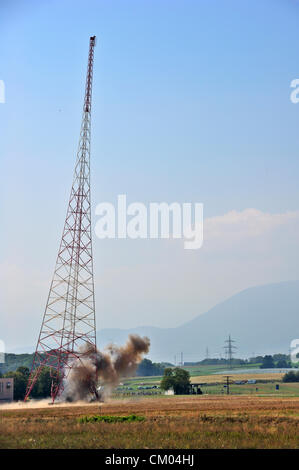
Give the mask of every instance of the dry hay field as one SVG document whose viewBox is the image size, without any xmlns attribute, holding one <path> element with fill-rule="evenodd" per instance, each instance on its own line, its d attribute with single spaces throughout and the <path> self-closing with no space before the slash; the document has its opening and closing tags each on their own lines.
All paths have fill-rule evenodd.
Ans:
<svg viewBox="0 0 299 470">
<path fill-rule="evenodd" d="M 171 397 L 131 399 L 125 400 L 115 400 L 102 404 L 58 405 L 50 406 L 46 403 L 37 403 L 33 406 L 15 404 L 13 408 L 0 406 L 0 448 L 163 448 L 167 449 L 184 448 L 299 448 L 299 397 L 291 398 L 239 396 L 173 396 Z M 85 423 L 79 422 L 79 417 L 97 415 L 128 415 L 133 413 L 146 418 L 141 422 L 125 422 L 109 423 L 105 422 Z"/>
</svg>

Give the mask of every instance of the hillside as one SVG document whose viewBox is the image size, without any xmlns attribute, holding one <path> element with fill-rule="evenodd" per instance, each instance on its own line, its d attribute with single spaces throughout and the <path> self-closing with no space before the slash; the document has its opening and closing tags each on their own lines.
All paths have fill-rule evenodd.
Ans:
<svg viewBox="0 0 299 470">
<path fill-rule="evenodd" d="M 261 286 L 247 289 L 231 297 L 213 308 L 207 312 L 176 328 L 168 328 L 140 327 L 127 330 L 117 329 L 103 329 L 98 334 L 99 344 L 104 346 L 112 341 L 119 344 L 124 343 L 129 333 L 135 333 L 148 336 L 151 340 L 151 352 L 148 356 L 154 360 L 173 361 L 176 354 L 178 360 L 180 352 L 184 351 L 184 360 L 189 361 L 203 359 L 207 346 L 212 355 L 223 352 L 224 342 L 229 333 L 236 340 L 237 354 L 240 357 L 262 354 L 283 353 L 288 353 L 291 341 L 299 336 L 299 280 Z"/>
</svg>

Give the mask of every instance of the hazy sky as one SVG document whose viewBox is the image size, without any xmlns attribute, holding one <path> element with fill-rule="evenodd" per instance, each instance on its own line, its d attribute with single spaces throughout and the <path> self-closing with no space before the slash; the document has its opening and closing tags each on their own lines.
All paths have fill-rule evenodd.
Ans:
<svg viewBox="0 0 299 470">
<path fill-rule="evenodd" d="M 299 278 L 299 184 L 299 106 L 290 101 L 290 82 L 299 76 L 298 32 L 299 28 L 299 2 L 292 0 L 184 0 L 29 1 L 0 0 L 0 79 L 5 81 L 6 103 L 0 105 L 0 141 L 1 259 L 0 339 L 5 340 L 8 349 L 36 343 L 62 230 L 71 183 L 80 126 L 89 37 L 96 34 L 98 40 L 95 52 L 92 128 L 92 190 L 93 208 L 101 201 L 115 202 L 118 194 L 127 194 L 128 202 L 204 202 L 204 246 L 198 251 L 185 251 L 181 240 L 94 240 L 97 327 L 177 326 L 239 291 L 250 286 Z"/>
</svg>

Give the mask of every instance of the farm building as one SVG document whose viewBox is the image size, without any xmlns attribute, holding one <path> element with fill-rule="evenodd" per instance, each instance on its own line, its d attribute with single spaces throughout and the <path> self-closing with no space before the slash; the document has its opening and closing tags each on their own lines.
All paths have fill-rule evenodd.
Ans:
<svg viewBox="0 0 299 470">
<path fill-rule="evenodd" d="M 12 378 L 0 378 L 0 403 L 3 402 L 9 402 L 13 401 L 14 391 L 14 379 Z"/>
</svg>

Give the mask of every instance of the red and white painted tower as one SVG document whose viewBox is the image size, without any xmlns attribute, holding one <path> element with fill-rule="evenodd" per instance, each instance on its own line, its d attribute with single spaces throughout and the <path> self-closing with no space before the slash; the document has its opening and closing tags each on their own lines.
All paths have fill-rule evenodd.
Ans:
<svg viewBox="0 0 299 470">
<path fill-rule="evenodd" d="M 96 352 L 96 329 L 95 310 L 91 218 L 90 181 L 90 145 L 92 89 L 94 50 L 97 37 L 93 36 L 90 40 L 82 122 L 73 182 L 62 237 L 57 258 L 55 269 L 43 318 L 34 358 L 27 386 L 25 401 L 28 398 L 44 366 L 50 368 L 52 378 L 51 395 L 53 402 L 63 389 L 63 381 L 67 376 L 75 359 L 79 360 L 84 354 L 84 346 L 88 346 L 89 352 L 93 347 Z"/>
</svg>

